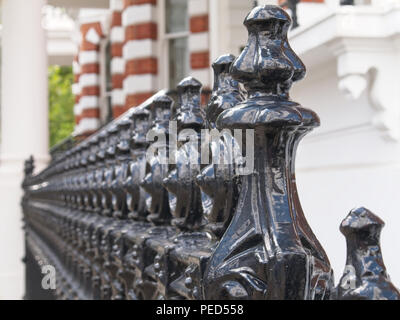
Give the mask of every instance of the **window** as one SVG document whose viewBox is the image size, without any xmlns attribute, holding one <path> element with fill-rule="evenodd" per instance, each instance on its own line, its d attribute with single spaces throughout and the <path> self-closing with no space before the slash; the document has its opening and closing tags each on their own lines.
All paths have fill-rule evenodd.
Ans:
<svg viewBox="0 0 400 320">
<path fill-rule="evenodd" d="M 170 88 L 175 88 L 178 83 L 186 76 L 188 75 L 189 69 L 189 55 L 188 48 L 189 26 L 188 10 L 187 5 L 187 0 L 164 0 L 164 18 L 165 24 L 161 29 L 161 34 L 163 41 L 162 59 L 164 67 L 164 85 Z"/>
</svg>

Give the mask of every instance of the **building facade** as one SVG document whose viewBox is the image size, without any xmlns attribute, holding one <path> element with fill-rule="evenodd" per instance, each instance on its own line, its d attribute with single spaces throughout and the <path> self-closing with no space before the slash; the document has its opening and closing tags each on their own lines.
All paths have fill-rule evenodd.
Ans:
<svg viewBox="0 0 400 320">
<path fill-rule="evenodd" d="M 76 98 L 75 112 L 76 122 L 75 135 L 87 135 L 98 129 L 105 122 L 120 115 L 131 107 L 139 105 L 162 88 L 174 88 L 183 77 L 191 74 L 203 83 L 203 92 L 209 92 L 211 87 L 209 20 L 210 10 L 208 1 L 196 0 L 183 1 L 179 0 L 154 0 L 128 1 L 116 0 L 110 2 L 110 8 L 101 10 L 81 10 L 77 20 L 79 27 L 79 51 L 73 62 L 75 78 L 74 91 Z M 250 8 L 249 4 L 244 8 L 244 12 Z"/>
</svg>

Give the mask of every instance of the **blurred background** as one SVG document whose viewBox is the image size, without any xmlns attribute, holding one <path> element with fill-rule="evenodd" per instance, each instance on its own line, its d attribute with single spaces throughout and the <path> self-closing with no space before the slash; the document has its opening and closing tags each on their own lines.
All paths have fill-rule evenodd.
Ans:
<svg viewBox="0 0 400 320">
<path fill-rule="evenodd" d="M 24 292 L 24 249 L 20 202 L 22 194 L 23 162 L 31 153 L 35 158 L 38 171 L 44 168 L 52 153 L 86 137 L 133 106 L 138 105 L 162 88 L 174 88 L 183 77 L 192 75 L 203 83 L 204 101 L 212 88 L 211 62 L 224 53 L 238 55 L 247 42 L 247 30 L 241 23 L 254 5 L 279 4 L 292 16 L 293 24 L 289 34 L 290 44 L 309 69 L 306 78 L 293 86 L 291 93 L 292 99 L 318 112 L 322 125 L 300 143 L 297 161 L 297 179 L 300 198 L 307 218 L 330 258 L 337 282 L 344 268 L 346 255 L 345 239 L 338 230 L 340 222 L 354 206 L 365 206 L 382 218 L 387 224 L 383 232 L 382 245 L 385 262 L 394 283 L 400 286 L 400 242 L 397 200 L 400 195 L 400 63 L 400 0 L 297 0 L 291 1 L 205 0 L 1 0 L 1 17 L 0 192 L 0 299 L 22 299 Z"/>
</svg>

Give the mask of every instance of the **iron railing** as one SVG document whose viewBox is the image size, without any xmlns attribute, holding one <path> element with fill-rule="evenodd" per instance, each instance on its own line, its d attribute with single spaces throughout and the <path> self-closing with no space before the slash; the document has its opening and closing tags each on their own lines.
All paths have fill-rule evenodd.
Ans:
<svg viewBox="0 0 400 320">
<path fill-rule="evenodd" d="M 27 264 L 26 299 L 33 299 L 300 299 L 398 299 L 400 294 L 390 281 L 381 256 L 379 237 L 383 222 L 368 210 L 361 208 L 351 211 L 340 227 L 348 242 L 347 267 L 338 287 L 334 287 L 333 274 L 328 257 L 307 222 L 301 207 L 296 187 L 294 167 L 296 148 L 301 138 L 319 124 L 319 116 L 289 99 L 289 90 L 292 83 L 305 77 L 305 67 L 289 45 L 286 34 L 290 24 L 290 17 L 277 6 L 256 7 L 244 22 L 250 34 L 248 43 L 238 58 L 228 55 L 222 56 L 213 63 L 215 81 L 211 98 L 205 111 L 200 106 L 200 82 L 189 76 L 178 85 L 178 104 L 162 92 L 147 103 L 131 110 L 89 138 L 54 159 L 44 171 L 33 176 L 33 159 L 26 161 L 23 206 L 27 252 L 25 260 Z M 204 139 L 204 129 L 226 129 L 214 139 Z M 47 278 L 43 287 L 43 267 L 53 272 L 55 279 Z"/>
<path fill-rule="evenodd" d="M 71 136 L 68 137 L 59 142 L 52 147 L 49 152 L 51 156 L 52 160 L 54 160 L 68 150 L 69 150 L 74 147 L 77 143 L 77 141 L 75 137 L 71 135 Z"/>
</svg>

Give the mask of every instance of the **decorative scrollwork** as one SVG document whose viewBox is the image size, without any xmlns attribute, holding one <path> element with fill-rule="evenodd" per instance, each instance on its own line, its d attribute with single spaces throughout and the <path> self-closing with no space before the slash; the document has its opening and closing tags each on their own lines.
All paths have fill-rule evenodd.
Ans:
<svg viewBox="0 0 400 320">
<path fill-rule="evenodd" d="M 353 210 L 342 223 L 341 230 L 347 241 L 347 267 L 338 287 L 333 289 L 333 274 L 327 257 L 307 222 L 299 201 L 295 177 L 295 153 L 300 140 L 319 124 L 319 116 L 290 99 L 289 90 L 293 82 L 304 78 L 305 68 L 288 43 L 289 16 L 279 7 L 267 5 L 254 8 L 244 21 L 249 33 L 248 43 L 238 58 L 231 55 L 222 55 L 213 64 L 215 79 L 211 98 L 205 110 L 200 105 L 202 83 L 192 77 L 185 78 L 178 85 L 178 102 L 173 99 L 174 93 L 161 91 L 140 106 L 135 107 L 87 139 L 65 151 L 58 150 L 49 166 L 37 174 L 33 174 L 34 162 L 32 157 L 25 162 L 22 203 L 26 240 L 27 298 L 88 299 L 100 300 L 185 299 L 399 299 L 400 294 L 388 278 L 380 249 L 379 238 L 383 222 L 365 208 Z M 40 259 L 57 268 L 57 289 L 50 294 L 33 286 L 38 277 L 37 264 Z M 247 129 L 252 135 L 253 139 L 247 140 Z"/>
</svg>

